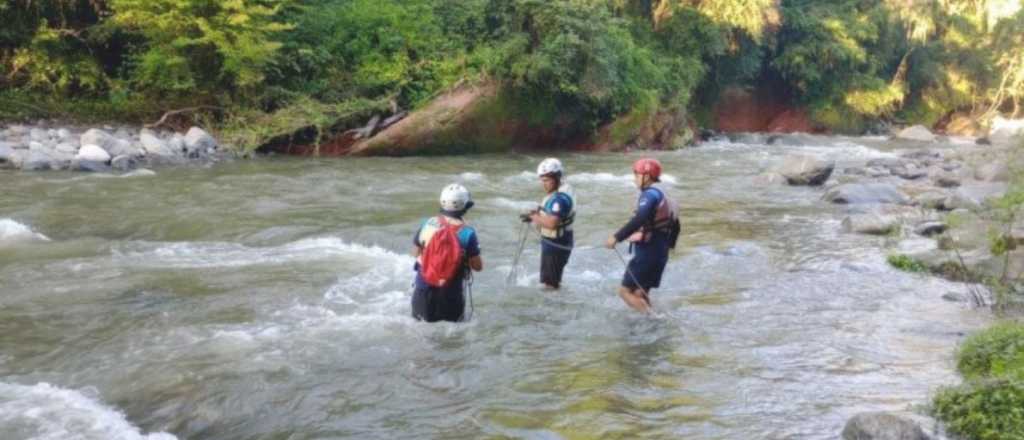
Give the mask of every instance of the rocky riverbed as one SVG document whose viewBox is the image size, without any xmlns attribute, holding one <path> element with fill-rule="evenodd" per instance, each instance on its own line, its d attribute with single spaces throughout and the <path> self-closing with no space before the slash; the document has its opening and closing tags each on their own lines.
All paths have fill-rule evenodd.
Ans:
<svg viewBox="0 0 1024 440">
<path fill-rule="evenodd" d="M 28 171 L 65 170 L 93 172 L 121 171 L 126 172 L 141 168 L 209 163 L 221 160 L 229 156 L 220 146 L 215 138 L 199 127 L 193 127 L 184 133 L 156 130 L 134 127 L 79 127 L 41 121 L 33 125 L 13 124 L 0 129 L 0 168 L 11 168 Z"/>
<path fill-rule="evenodd" d="M 846 232 L 888 236 L 899 241 L 893 254 L 904 255 L 932 272 L 957 280 L 971 279 L 975 281 L 1024 274 L 1024 253 L 1013 251 L 1018 244 L 1024 244 L 1024 223 L 1018 221 L 1006 224 L 998 208 L 1000 199 L 1007 193 L 1015 173 L 1023 166 L 1018 138 L 1008 138 L 996 143 L 971 139 L 940 139 L 922 128 L 913 128 L 912 136 L 902 139 L 906 147 L 894 151 L 894 157 L 873 158 L 862 163 L 837 169 L 835 162 L 806 154 L 797 154 L 787 157 L 783 164 L 759 176 L 763 183 L 798 185 L 823 185 L 823 201 L 850 205 L 849 215 L 842 219 L 841 227 Z M 1003 235 L 1011 250 L 1007 255 L 994 255 L 990 245 L 993 237 Z M 795 135 L 784 135 L 789 143 L 796 142 Z"/>
</svg>

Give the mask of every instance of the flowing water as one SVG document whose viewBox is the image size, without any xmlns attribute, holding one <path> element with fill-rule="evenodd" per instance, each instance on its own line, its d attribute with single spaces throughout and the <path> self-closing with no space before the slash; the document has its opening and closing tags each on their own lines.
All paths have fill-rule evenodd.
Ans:
<svg viewBox="0 0 1024 440">
<path fill-rule="evenodd" d="M 987 313 L 939 298 L 948 291 L 965 292 L 968 286 L 893 270 L 884 262 L 896 239 L 842 233 L 839 222 L 849 208 L 821 202 L 821 189 L 763 185 L 753 177 L 792 152 L 807 152 L 851 164 L 894 154 L 881 140 L 818 138 L 819 145 L 787 147 L 721 142 L 679 152 L 656 153 L 669 175 L 663 186 L 682 203 L 684 232 L 653 300 L 658 313 L 649 318 L 630 312 L 614 293 L 624 268 L 616 255 L 599 244 L 627 218 L 636 197 L 628 167 L 637 154 L 584 154 L 563 156 L 578 198 L 577 243 L 560 293 L 538 289 L 539 244 L 532 238 L 524 254 L 521 275 L 510 287 L 505 283 L 518 241 L 518 212 L 533 207 L 543 194 L 531 171 L 542 156 L 501 156 L 391 159 L 263 159 L 121 177 L 77 174 L 0 172 L 0 437 L 7 439 L 97 439 L 558 438 L 701 438 L 705 439 L 836 438 L 850 415 L 881 409 L 912 415 L 938 386 L 957 382 L 951 354 L 964 333 L 987 324 Z M 454 180 L 467 184 L 478 203 L 467 218 L 479 231 L 486 270 L 475 277 L 472 322 L 427 324 L 410 319 L 411 240 L 419 220 L 436 212 L 438 190 Z"/>
</svg>

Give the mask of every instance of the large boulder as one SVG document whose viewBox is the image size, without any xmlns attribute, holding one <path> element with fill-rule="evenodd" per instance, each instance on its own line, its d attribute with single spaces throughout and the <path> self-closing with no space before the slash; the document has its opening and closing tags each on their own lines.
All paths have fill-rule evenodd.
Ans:
<svg viewBox="0 0 1024 440">
<path fill-rule="evenodd" d="M 96 145 L 86 144 L 81 147 L 76 156 L 76 160 L 91 162 L 106 163 L 110 161 L 111 157 L 107 151 Z"/>
<path fill-rule="evenodd" d="M 842 432 L 842 439 L 847 440 L 929 440 L 929 438 L 917 423 L 888 413 L 880 412 L 859 413 L 847 422 Z"/>
<path fill-rule="evenodd" d="M 895 137 L 899 139 L 927 142 L 931 142 L 935 141 L 936 137 L 932 132 L 922 125 L 913 125 L 915 126 L 908 127 L 900 131 Z"/>
<path fill-rule="evenodd" d="M 790 185 L 810 185 L 815 186 L 823 184 L 829 178 L 835 167 L 835 161 L 823 160 L 813 156 L 805 155 L 790 155 L 785 160 L 781 167 L 778 169 L 778 173 L 785 177 L 787 181 Z"/>
<path fill-rule="evenodd" d="M 877 213 L 869 213 L 865 214 L 856 214 L 846 217 L 842 222 L 843 231 L 850 232 L 878 235 L 885 235 L 897 230 L 900 224 L 899 218 L 891 215 L 884 215 Z"/>
<path fill-rule="evenodd" d="M 175 154 L 167 144 L 151 131 L 147 129 L 143 129 L 140 133 L 140 142 L 147 155 L 166 156 L 170 156 Z"/>
<path fill-rule="evenodd" d="M 1017 140 L 1024 139 L 1024 119 L 1008 119 L 998 116 L 993 119 L 988 137 L 989 140 L 995 142 L 1009 142 Z"/>
<path fill-rule="evenodd" d="M 118 147 L 117 143 L 118 139 L 103 130 L 94 128 L 86 131 L 80 137 L 80 145 L 85 146 L 90 145 L 98 147 L 109 153 Z"/>
<path fill-rule="evenodd" d="M 189 156 L 194 158 L 212 153 L 217 147 L 217 142 L 209 133 L 198 127 L 191 127 L 184 137 L 185 147 Z"/>
<path fill-rule="evenodd" d="M 977 180 L 991 182 L 1005 182 L 1009 180 L 1009 170 L 1007 165 L 1003 162 L 994 162 L 981 165 L 976 168 L 974 176 Z"/>
<path fill-rule="evenodd" d="M 823 197 L 824 200 L 835 203 L 846 204 L 882 203 L 905 204 L 909 203 L 908 197 L 895 186 L 890 184 L 882 183 L 851 183 L 839 185 L 827 191 Z"/>
</svg>

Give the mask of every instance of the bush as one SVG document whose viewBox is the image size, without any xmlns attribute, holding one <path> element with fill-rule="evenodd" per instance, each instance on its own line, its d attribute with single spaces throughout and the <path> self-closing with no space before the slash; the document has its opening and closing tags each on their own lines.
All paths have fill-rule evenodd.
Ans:
<svg viewBox="0 0 1024 440">
<path fill-rule="evenodd" d="M 973 335 L 964 342 L 959 352 L 957 368 L 966 379 L 971 380 L 989 377 L 1009 379 L 1024 381 L 1024 325 L 1013 323 L 1003 323 L 990 328 L 983 332 Z"/>
<path fill-rule="evenodd" d="M 887 263 L 898 269 L 909 272 L 926 272 L 928 269 L 923 263 L 909 256 L 900 254 L 896 255 L 894 254 L 887 257 Z"/>
<path fill-rule="evenodd" d="M 967 381 L 963 386 L 942 389 L 933 399 L 933 410 L 936 416 L 947 424 L 949 430 L 968 439 L 987 440 L 1024 439 L 1024 324 L 1008 322 L 1000 324 L 969 337 L 958 352 L 957 368 Z"/>
</svg>

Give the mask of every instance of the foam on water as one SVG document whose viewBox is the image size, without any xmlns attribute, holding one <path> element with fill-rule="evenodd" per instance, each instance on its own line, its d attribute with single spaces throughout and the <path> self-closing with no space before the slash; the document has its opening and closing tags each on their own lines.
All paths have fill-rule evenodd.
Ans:
<svg viewBox="0 0 1024 440">
<path fill-rule="evenodd" d="M 369 246 L 356 243 L 347 243 L 338 237 L 320 237 L 304 239 L 276 247 L 251 247 L 235 243 L 221 242 L 142 243 L 134 243 L 129 246 L 144 248 L 139 250 L 115 250 L 114 257 L 116 263 L 134 266 L 168 268 L 240 267 L 265 264 L 279 264 L 298 261 L 313 261 L 343 257 L 357 257 L 362 259 L 385 260 L 402 260 L 411 266 L 412 262 L 411 257 L 404 257 L 375 245 Z"/>
<path fill-rule="evenodd" d="M 520 210 L 526 210 L 535 208 L 538 203 L 537 201 L 521 200 L 515 200 L 504 197 L 495 197 L 497 198 L 487 199 L 484 201 L 499 207 Z"/>
<path fill-rule="evenodd" d="M 2 218 L 0 221 L 0 246 L 6 243 L 36 241 L 50 241 L 50 239 L 44 235 L 33 231 L 30 227 L 8 218 Z"/>
<path fill-rule="evenodd" d="M 618 175 L 605 172 L 599 172 L 597 173 L 586 173 L 570 174 L 567 178 L 568 181 L 575 184 L 584 183 L 619 183 L 625 186 L 633 186 L 633 174 L 624 174 Z M 661 182 L 665 184 L 674 185 L 678 185 L 678 180 L 675 176 L 665 173 L 660 178 Z"/>
<path fill-rule="evenodd" d="M 0 432 L 5 433 L 3 438 L 42 440 L 176 440 L 175 436 L 165 433 L 142 434 L 139 429 L 128 422 L 123 413 L 77 391 L 60 388 L 46 383 L 41 383 L 31 386 L 12 384 L 0 382 Z"/>
<path fill-rule="evenodd" d="M 458 175 L 458 179 L 462 181 L 479 181 L 484 179 L 484 174 L 477 172 L 464 172 Z"/>
</svg>

